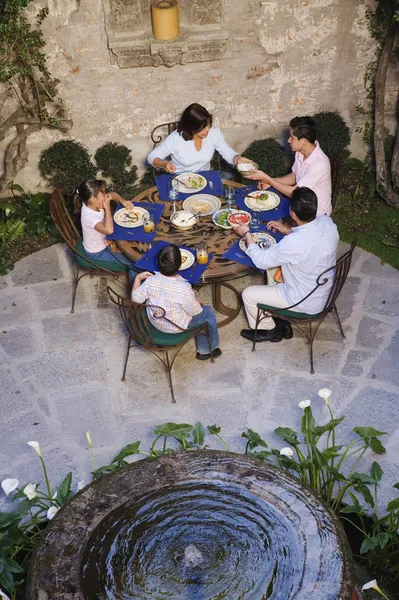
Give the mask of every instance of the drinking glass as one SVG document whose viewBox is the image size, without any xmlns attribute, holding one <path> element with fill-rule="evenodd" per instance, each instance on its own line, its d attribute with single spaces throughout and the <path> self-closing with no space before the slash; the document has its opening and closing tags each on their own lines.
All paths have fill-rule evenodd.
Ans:
<svg viewBox="0 0 399 600">
<path fill-rule="evenodd" d="M 179 193 L 173 186 L 173 180 L 171 177 L 168 183 L 168 195 L 169 199 L 175 201 L 178 199 Z"/>
<path fill-rule="evenodd" d="M 155 224 L 151 217 L 146 217 L 148 218 L 144 219 L 144 230 L 146 233 L 150 233 L 154 231 Z"/>
<path fill-rule="evenodd" d="M 197 247 L 196 252 L 197 262 L 200 264 L 207 264 L 208 260 L 209 259 L 207 246 L 205 242 L 200 242 Z"/>
<path fill-rule="evenodd" d="M 233 206 L 234 202 L 234 194 L 233 189 L 229 186 L 225 186 L 224 188 L 224 192 L 227 209 L 228 207 L 229 209 Z"/>
<path fill-rule="evenodd" d="M 254 228 L 258 228 L 261 224 L 261 218 L 260 211 L 255 209 L 253 211 L 252 209 L 251 227 Z"/>
</svg>

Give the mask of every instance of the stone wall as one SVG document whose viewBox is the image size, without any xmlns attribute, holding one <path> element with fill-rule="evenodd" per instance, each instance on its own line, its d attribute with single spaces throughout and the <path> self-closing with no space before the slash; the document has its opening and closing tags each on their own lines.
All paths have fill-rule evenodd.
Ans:
<svg viewBox="0 0 399 600">
<path fill-rule="evenodd" d="M 223 50 L 225 56 L 218 60 L 181 64 L 169 68 L 164 65 L 121 69 L 111 57 L 108 45 L 110 41 L 107 20 L 112 0 L 46 0 L 51 12 L 44 25 L 51 72 L 61 80 L 60 95 L 64 99 L 74 123 L 71 136 L 84 142 L 94 152 L 104 141 L 115 141 L 126 144 L 133 152 L 134 162 L 143 170 L 150 145 L 149 133 L 156 124 L 176 119 L 182 109 L 194 100 L 203 103 L 214 115 L 229 142 L 239 151 L 243 151 L 251 140 L 268 136 L 283 137 L 289 119 L 298 114 L 311 114 L 321 110 L 339 110 L 350 126 L 354 135 L 352 144 L 355 154 L 362 155 L 363 151 L 359 134 L 353 132 L 363 120 L 356 110 L 356 105 L 366 103 L 363 76 L 367 63 L 374 58 L 375 47 L 367 32 L 365 16 L 366 7 L 375 5 L 374 0 L 268 0 L 261 2 L 257 0 L 202 0 L 212 5 L 220 5 L 220 24 L 211 26 L 216 31 L 221 27 L 228 37 Z M 17 178 L 26 189 L 32 189 L 41 182 L 37 167 L 40 151 L 63 135 L 43 130 L 29 140 L 30 163 Z M 186 11 L 191 0 L 181 0 L 182 11 Z M 30 9 L 32 13 L 42 2 L 34 2 Z"/>
</svg>

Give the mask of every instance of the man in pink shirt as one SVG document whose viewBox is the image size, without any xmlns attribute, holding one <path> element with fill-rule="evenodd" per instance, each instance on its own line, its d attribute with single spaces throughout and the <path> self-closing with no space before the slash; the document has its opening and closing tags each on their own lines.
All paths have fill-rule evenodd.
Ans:
<svg viewBox="0 0 399 600">
<path fill-rule="evenodd" d="M 295 152 L 295 161 L 290 174 L 279 178 L 273 178 L 262 171 L 258 170 L 247 176 L 247 178 L 260 181 L 258 185 L 261 189 L 266 189 L 271 186 L 286 196 L 291 197 L 293 191 L 298 187 L 308 187 L 316 193 L 318 201 L 317 216 L 323 214 L 330 215 L 332 210 L 331 200 L 332 190 L 330 161 L 316 140 L 316 129 L 314 120 L 310 117 L 294 117 L 290 122 L 290 134 L 289 141 L 291 150 Z"/>
</svg>

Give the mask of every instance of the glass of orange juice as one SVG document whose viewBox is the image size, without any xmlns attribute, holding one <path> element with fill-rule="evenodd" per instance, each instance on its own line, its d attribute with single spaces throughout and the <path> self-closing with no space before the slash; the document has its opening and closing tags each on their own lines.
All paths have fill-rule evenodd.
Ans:
<svg viewBox="0 0 399 600">
<path fill-rule="evenodd" d="M 197 262 L 200 264 L 207 264 L 208 260 L 209 259 L 207 246 L 205 242 L 201 242 L 197 247 L 196 252 Z"/>
<path fill-rule="evenodd" d="M 154 229 L 155 225 L 153 220 L 149 217 L 144 220 L 144 225 L 143 225 L 145 233 L 150 233 L 154 231 Z"/>
</svg>

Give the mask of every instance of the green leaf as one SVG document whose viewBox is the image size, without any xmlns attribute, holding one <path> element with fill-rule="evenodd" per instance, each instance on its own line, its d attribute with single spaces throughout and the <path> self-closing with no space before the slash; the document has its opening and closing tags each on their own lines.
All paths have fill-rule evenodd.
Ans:
<svg viewBox="0 0 399 600">
<path fill-rule="evenodd" d="M 293 446 L 297 446 L 299 445 L 299 441 L 296 432 L 294 431 L 290 428 L 285 428 L 279 427 L 274 430 L 274 432 L 279 438 Z"/>
<path fill-rule="evenodd" d="M 301 430 L 303 434 L 313 435 L 314 433 L 315 422 L 312 411 L 311 407 L 309 406 L 304 409 L 304 413 L 302 417 L 301 424 Z"/>
<path fill-rule="evenodd" d="M 61 506 L 74 495 L 71 491 L 72 477 L 72 472 L 69 472 L 57 489 L 57 500 Z"/>
<path fill-rule="evenodd" d="M 253 449 L 257 447 L 261 447 L 268 448 L 268 447 L 267 443 L 263 440 L 259 434 L 251 429 L 247 429 L 247 431 L 242 433 L 241 437 L 245 438 L 248 440 L 248 444 L 251 449 Z"/>
<path fill-rule="evenodd" d="M 106 465 L 99 468 L 92 472 L 93 479 L 97 479 L 98 478 L 105 473 L 110 472 L 112 472 L 119 468 L 119 466 L 115 464 L 110 464 L 112 465 Z"/>
<path fill-rule="evenodd" d="M 350 480 L 357 483 L 357 482 L 361 482 L 361 483 L 370 485 L 374 485 L 375 481 L 373 478 L 366 474 L 362 473 L 354 473 L 350 478 Z"/>
<path fill-rule="evenodd" d="M 127 445 L 115 456 L 111 463 L 112 465 L 120 461 L 122 461 L 125 457 L 139 453 L 141 441 L 138 441 L 134 442 Z"/>
<path fill-rule="evenodd" d="M 390 540 L 391 536 L 386 532 L 379 532 L 376 537 L 378 540 L 380 547 L 382 548 L 387 545 L 387 544 Z"/>
<path fill-rule="evenodd" d="M 214 426 L 207 426 L 208 432 L 213 435 L 216 435 L 220 433 L 221 429 L 222 428 L 216 425 L 212 425 Z"/>
<path fill-rule="evenodd" d="M 382 444 L 378 438 L 374 437 L 370 439 L 370 444 L 368 444 L 375 453 L 380 454 L 380 455 L 385 453 L 386 451 L 385 447 Z"/>
<path fill-rule="evenodd" d="M 365 554 L 371 550 L 372 550 L 379 546 L 379 539 L 375 536 L 373 537 L 367 537 L 363 542 L 361 545 L 360 550 L 360 554 Z"/>
<path fill-rule="evenodd" d="M 325 449 L 322 453 L 323 458 L 326 460 L 337 457 L 342 455 L 338 451 L 344 446 L 340 445 L 342 446 L 332 446 L 328 448 Z"/>
<path fill-rule="evenodd" d="M 180 424 L 169 422 L 163 424 L 159 426 L 155 426 L 153 431 L 153 435 L 158 436 L 170 436 L 187 439 L 195 426 L 188 424 Z"/>
<path fill-rule="evenodd" d="M 15 586 L 13 576 L 11 572 L 7 569 L 4 569 L 0 574 L 0 589 L 4 589 L 7 593 L 8 592 L 12 594 L 15 590 Z"/>
<path fill-rule="evenodd" d="M 399 489 L 399 481 L 397 484 L 396 482 L 393 486 L 394 488 Z"/>
<path fill-rule="evenodd" d="M 360 493 L 361 493 L 366 502 L 371 506 L 374 507 L 374 500 L 372 495 L 368 487 L 364 484 L 360 482 L 356 485 L 356 490 Z"/>
<path fill-rule="evenodd" d="M 384 473 L 382 469 L 378 463 L 374 461 L 370 470 L 370 475 L 373 479 L 375 483 L 378 483 L 381 479 Z"/>
<path fill-rule="evenodd" d="M 266 460 L 272 453 L 269 451 L 266 450 L 262 451 L 254 451 L 250 453 L 251 455 L 263 460 Z"/>
<path fill-rule="evenodd" d="M 27 514 L 32 506 L 32 502 L 28 500 L 23 500 L 25 501 L 20 502 L 18 506 L 14 511 L 10 512 L 4 512 L 0 513 L 0 528 L 5 528 L 14 523 L 18 521 L 26 514 Z"/>
<path fill-rule="evenodd" d="M 381 435 L 385 435 L 388 433 L 384 432 L 381 432 L 371 427 L 356 427 L 352 430 L 356 433 L 361 437 L 363 438 L 368 437 L 376 437 Z"/>
<path fill-rule="evenodd" d="M 194 426 L 193 433 L 193 441 L 195 445 L 200 448 L 203 446 L 205 437 L 205 431 L 203 426 L 201 422 L 197 422 Z"/>
<path fill-rule="evenodd" d="M 329 422 L 324 425 L 320 426 L 315 426 L 314 429 L 314 433 L 316 436 L 320 436 L 326 432 L 328 431 L 332 431 L 337 425 L 343 421 L 345 417 L 343 415 L 342 417 L 335 419 L 330 420 Z"/>
<path fill-rule="evenodd" d="M 22 192 L 20 193 L 24 194 L 25 192 L 24 190 L 20 185 L 16 184 L 10 184 L 9 187 L 10 190 Z"/>
<path fill-rule="evenodd" d="M 326 461 L 319 449 L 315 446 L 312 449 L 315 462 L 318 467 L 322 469 L 326 468 L 328 466 Z"/>
<path fill-rule="evenodd" d="M 399 509 L 399 498 L 398 498 L 389 502 L 387 506 L 387 510 L 389 511 L 393 511 Z"/>
<path fill-rule="evenodd" d="M 14 559 L 7 557 L 4 560 L 5 564 L 7 564 L 10 572 L 15 573 L 24 573 L 25 571 Z"/>
</svg>

